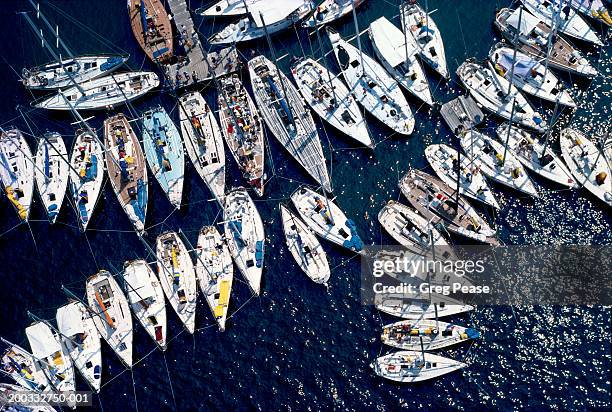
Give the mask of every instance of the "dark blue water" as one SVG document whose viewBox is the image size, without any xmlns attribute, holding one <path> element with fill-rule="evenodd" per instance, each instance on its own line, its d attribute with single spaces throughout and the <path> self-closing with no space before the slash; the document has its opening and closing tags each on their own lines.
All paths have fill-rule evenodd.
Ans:
<svg viewBox="0 0 612 412">
<path fill-rule="evenodd" d="M 314 284 L 300 272 L 285 249 L 277 208 L 301 182 L 312 183 L 270 136 L 266 196 L 256 203 L 266 225 L 267 245 L 262 297 L 251 299 L 248 287 L 241 281 L 235 282 L 227 331 L 219 333 L 207 307 L 200 301 L 195 337 L 182 332 L 178 320 L 168 307 L 171 343 L 165 357 L 135 321 L 135 359 L 142 359 L 132 372 L 125 372 L 116 356 L 104 345 L 104 388 L 93 406 L 107 410 L 222 410 L 247 409 L 285 410 L 429 408 L 480 409 L 605 409 L 610 407 L 610 310 L 599 307 L 480 307 L 473 313 L 452 320 L 483 330 L 483 338 L 476 343 L 445 351 L 444 355 L 469 362 L 469 369 L 426 384 L 402 387 L 375 377 L 367 365 L 385 349 L 377 339 L 381 325 L 394 320 L 359 302 L 359 260 L 353 255 L 325 242 L 333 269 L 329 290 Z M 74 212 L 65 204 L 56 226 L 47 225 L 40 201 L 35 199 L 30 227 L 18 224 L 17 216 L 4 196 L 0 197 L 0 335 L 27 347 L 23 330 L 30 321 L 27 310 L 45 319 L 55 319 L 55 308 L 66 303 L 61 284 L 82 297 L 86 278 L 101 268 L 120 268 L 125 260 L 148 256 L 115 198 L 108 183 L 86 235 L 78 233 Z M 369 116 L 372 135 L 379 144 L 374 151 L 354 147 L 350 141 L 318 123 L 339 205 L 356 221 L 363 239 L 370 244 L 392 242 L 381 230 L 374 217 L 389 198 L 398 199 L 397 180 L 409 167 L 426 168 L 423 149 L 432 142 L 458 143 L 435 110 L 420 108 L 418 100 L 408 98 L 416 112 L 417 127 L 412 138 L 387 137 L 390 132 Z M 494 186 L 503 209 L 490 219 L 500 227 L 502 241 L 511 244 L 608 244 L 612 241 L 610 215 L 598 201 L 584 191 L 563 191 L 535 178 L 542 196 L 535 201 Z M 2 127 L 16 126 L 35 136 L 49 129 L 63 134 L 70 145 L 75 131 L 70 116 L 29 109 L 30 95 L 20 85 L 15 71 L 49 59 L 16 11 L 28 8 L 24 1 L 3 0 L 0 12 L 0 76 L 0 110 Z M 59 23 L 62 36 L 77 54 L 127 50 L 131 69 L 154 69 L 139 49 L 130 30 L 124 0 L 56 0 L 53 4 L 115 45 L 108 46 L 43 2 L 48 18 Z M 443 35 L 451 73 L 467 57 L 485 58 L 490 46 L 501 37 L 493 28 L 494 9 L 507 6 L 507 2 L 478 0 L 428 1 L 428 5 Z M 201 227 L 218 221 L 219 210 L 191 165 L 186 166 L 185 207 L 174 214 L 156 182 L 152 181 L 147 221 L 149 243 L 163 230 L 182 230 L 193 244 Z M 610 46 L 600 49 L 583 48 L 604 74 L 593 81 L 562 76 L 582 102 L 576 114 L 564 113 L 562 124 L 572 124 L 598 140 L 611 125 Z M 361 29 L 383 14 L 397 23 L 397 0 L 369 0 L 358 12 Z M 300 32 L 301 47 L 293 30 L 273 37 L 277 55 L 312 53 L 307 34 Z M 169 92 L 158 92 L 133 104 L 137 112 L 161 103 L 177 118 L 176 105 Z M 430 71 L 430 82 L 439 101 L 447 101 L 461 91 L 455 78 L 446 86 Z M 228 157 L 228 187 L 244 184 L 232 160 Z M 355 32 L 351 18 L 334 24 L 345 36 Z M 204 21 L 199 30 L 207 36 L 220 27 L 219 22 Z M 98 113 L 90 124 L 98 129 L 108 113 Z M 269 54 L 264 41 L 250 45 L 254 51 Z M 553 108 L 533 99 L 534 105 L 550 116 Z M 213 106 L 217 94 L 209 87 L 204 94 Z M 371 52 L 370 40 L 363 36 L 364 50 Z M 284 58 L 280 65 L 287 73 L 289 58 Z M 492 121 L 484 129 L 492 134 Z M 240 50 L 247 56 L 251 49 L 244 47 Z M 192 9 L 202 2 L 191 0 Z M 24 118 L 15 109 L 22 106 Z M 80 379 L 77 386 L 87 388 Z"/>
</svg>

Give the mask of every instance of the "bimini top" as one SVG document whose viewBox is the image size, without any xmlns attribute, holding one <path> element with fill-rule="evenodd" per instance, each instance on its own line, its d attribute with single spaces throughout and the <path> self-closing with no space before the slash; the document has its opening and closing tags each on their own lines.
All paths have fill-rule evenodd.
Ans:
<svg viewBox="0 0 612 412">
<path fill-rule="evenodd" d="M 24 329 L 34 356 L 39 359 L 43 359 L 61 350 L 60 344 L 53 335 L 50 328 L 42 322 L 38 322 Z"/>
<path fill-rule="evenodd" d="M 80 334 L 86 333 L 82 316 L 82 313 L 78 305 L 74 305 L 66 305 L 58 308 L 56 318 L 58 325 L 58 329 L 62 335 L 69 337 Z"/>
<path fill-rule="evenodd" d="M 522 7 L 518 7 L 506 20 L 507 24 L 515 28 L 515 29 L 519 29 L 520 33 L 525 34 L 525 35 L 529 33 L 537 26 L 540 21 L 539 19 L 523 9 L 522 16 L 520 16 Z M 520 30 L 519 27 L 519 16 L 520 18 Z"/>
</svg>

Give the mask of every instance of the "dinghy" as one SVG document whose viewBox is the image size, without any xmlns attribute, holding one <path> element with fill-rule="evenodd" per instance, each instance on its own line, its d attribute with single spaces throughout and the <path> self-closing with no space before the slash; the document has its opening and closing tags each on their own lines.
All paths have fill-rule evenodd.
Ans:
<svg viewBox="0 0 612 412">
<path fill-rule="evenodd" d="M 36 182 L 40 196 L 46 211 L 49 222 L 54 224 L 60 212 L 68 185 L 69 177 L 69 167 L 67 150 L 61 135 L 57 133 L 45 133 L 44 137 L 40 139 L 37 147 L 35 161 L 36 166 L 34 170 Z"/>
<path fill-rule="evenodd" d="M 324 120 L 338 130 L 362 144 L 369 147 L 374 147 L 366 124 L 355 100 L 343 82 L 322 65 L 312 58 L 299 59 L 293 66 L 292 73 L 295 81 L 303 97 L 313 110 Z"/>
<path fill-rule="evenodd" d="M 155 63 L 161 64 L 167 62 L 174 56 L 173 51 L 173 33 L 170 21 L 171 19 L 164 7 L 162 0 L 127 0 L 127 6 L 132 30 L 137 41 L 149 59 Z"/>
<path fill-rule="evenodd" d="M 56 412 L 56 409 L 50 406 L 48 402 L 40 399 L 34 404 L 26 402 L 27 399 L 36 399 L 38 396 L 38 392 L 20 386 L 4 383 L 0 383 L 0 405 L 3 405 L 4 409 L 2 410 L 9 412 Z"/>
<path fill-rule="evenodd" d="M 575 188 L 579 187 L 578 183 L 574 180 L 570 171 L 550 147 L 546 147 L 530 134 L 526 131 L 508 123 L 505 123 L 497 128 L 497 136 L 499 141 L 503 143 L 508 141 L 508 147 L 524 166 L 535 173 L 551 181 L 569 188 Z"/>
<path fill-rule="evenodd" d="M 314 3 L 310 0 L 291 1 L 287 0 L 268 0 L 254 3 L 248 6 L 247 16 L 234 23 L 228 25 L 219 32 L 210 37 L 208 40 L 211 45 L 230 45 L 242 42 L 258 39 L 264 37 L 266 33 L 271 34 L 284 30 L 300 21 L 308 15 L 314 9 Z"/>
<path fill-rule="evenodd" d="M 226 17 L 239 16 L 248 14 L 248 7 L 253 4 L 264 1 L 266 0 L 221 0 L 206 9 L 201 8 L 194 11 L 198 14 L 205 17 Z"/>
<path fill-rule="evenodd" d="M 179 97 L 179 108 L 181 129 L 187 153 L 198 173 L 221 205 L 225 190 L 225 154 L 221 132 L 213 112 L 199 92 L 192 92 Z"/>
<path fill-rule="evenodd" d="M 474 307 L 448 297 L 444 297 L 444 301 L 437 305 L 432 304 L 428 301 L 424 301 L 420 299 L 407 299 L 405 295 L 401 294 L 388 294 L 376 294 L 375 299 L 375 305 L 377 309 L 389 315 L 411 320 L 430 319 L 434 319 L 438 317 L 453 316 L 472 311 Z"/>
<path fill-rule="evenodd" d="M 263 223 L 254 203 L 244 188 L 232 189 L 226 196 L 224 211 L 224 234 L 230 252 L 237 266 L 255 295 L 260 294 L 264 257 L 265 236 Z"/>
<path fill-rule="evenodd" d="M 592 43 L 603 47 L 603 43 L 596 33 L 581 16 L 568 6 L 572 2 L 563 0 L 563 5 L 560 1 L 548 0 L 521 0 L 525 8 L 532 14 L 551 27 L 557 27 L 558 31 L 566 35 L 579 40 Z M 588 2 L 584 0 L 579 0 L 586 3 Z"/>
<path fill-rule="evenodd" d="M 232 288 L 233 278 L 233 268 L 232 259 L 227 245 L 217 229 L 213 226 L 209 226 L 201 229 L 199 235 L 197 244 L 195 266 L 196 273 L 201 290 L 204 295 L 213 315 L 217 322 L 221 331 L 225 331 L 225 326 Z"/>
<path fill-rule="evenodd" d="M 222 131 L 226 142 L 247 183 L 253 188 L 258 196 L 263 196 L 264 188 L 264 131 L 259 113 L 253 101 L 237 75 L 231 75 L 220 79 L 218 103 Z"/>
<path fill-rule="evenodd" d="M 341 38 L 339 34 L 327 28 L 327 32 L 343 76 L 354 98 L 370 113 L 398 134 L 405 135 L 410 135 L 414 128 L 415 121 L 411 110 L 398 84 L 391 76 L 387 74 L 383 67 L 370 57 L 362 53 L 355 47 Z"/>
<path fill-rule="evenodd" d="M 150 168 L 170 202 L 176 209 L 180 209 L 182 200 L 184 176 L 184 150 L 179 132 L 166 110 L 160 106 L 143 114 L 143 139 L 145 155 Z"/>
<path fill-rule="evenodd" d="M 90 221 L 101 191 L 104 177 L 104 173 L 102 147 L 97 137 L 88 130 L 81 129 L 76 131 L 76 137 L 70 159 L 70 186 L 72 199 L 77 213 L 77 218 L 81 231 L 85 231 Z"/>
<path fill-rule="evenodd" d="M 479 201 L 496 209 L 500 207 L 494 195 L 489 188 L 480 170 L 473 165 L 465 156 L 460 156 L 456 150 L 446 145 L 440 144 L 429 145 L 425 150 L 425 155 L 429 163 L 440 179 L 450 187 L 459 187 L 459 192 L 463 195 Z M 460 170 L 459 186 L 457 182 L 457 171 Z"/>
<path fill-rule="evenodd" d="M 443 41 L 441 35 L 434 21 L 429 14 L 424 11 L 415 1 L 406 1 L 400 5 L 400 19 L 403 29 L 414 41 L 419 51 L 419 54 L 424 61 L 444 78 L 449 80 L 450 76 L 448 71 Z"/>
<path fill-rule="evenodd" d="M 267 126 L 278 140 L 299 164 L 305 169 L 307 173 L 327 191 L 331 193 L 332 189 L 326 165 L 325 158 L 314 121 L 302 98 L 291 82 L 287 78 L 273 63 L 263 56 L 258 56 L 248 62 L 249 71 L 256 102 Z"/>
<path fill-rule="evenodd" d="M 544 132 L 547 128 L 547 124 L 543 120 L 540 114 L 536 112 L 522 94 L 518 91 L 516 87 L 503 77 L 495 75 L 493 70 L 489 67 L 480 65 L 468 59 L 457 70 L 457 74 L 461 82 L 480 106 L 498 116 L 508 120 L 512 119 L 527 127 L 531 128 L 540 132 Z"/>
<path fill-rule="evenodd" d="M 419 49 L 416 46 L 401 30 L 384 17 L 381 17 L 370 24 L 369 30 L 369 34 L 375 53 L 385 68 L 395 79 L 406 90 L 430 106 L 434 103 L 427 79 L 422 68 L 416 57 Z"/>
<path fill-rule="evenodd" d="M 135 134 L 126 117 L 122 113 L 104 120 L 105 142 L 105 158 L 107 171 L 114 191 L 123 209 L 139 235 L 144 232 L 148 199 L 148 179 L 147 168 L 143 151 Z"/>
<path fill-rule="evenodd" d="M 566 128 L 560 132 L 560 143 L 562 155 L 567 165 L 579 184 L 583 185 L 590 192 L 603 201 L 609 206 L 612 206 L 612 189 L 611 170 L 602 152 L 582 133 L 574 129 Z"/>
<path fill-rule="evenodd" d="M 102 359 L 100 336 L 94 321 L 93 316 L 88 308 L 80 302 L 74 301 L 57 309 L 56 318 L 59 333 L 61 334 L 62 342 L 65 351 L 71 358 L 75 366 L 92 390 L 98 393 L 101 387 Z"/>
<path fill-rule="evenodd" d="M 460 137 L 460 142 L 463 149 L 466 153 L 467 157 L 474 166 L 481 170 L 484 175 L 497 182 L 531 196 L 538 197 L 537 191 L 528 175 L 524 171 L 520 162 L 509 146 L 505 149 L 503 145 L 483 134 L 475 131 L 469 131 Z"/>
<path fill-rule="evenodd" d="M 145 95 L 159 85 L 159 78 L 154 72 L 128 72 L 126 73 L 112 74 L 107 76 L 91 80 L 64 90 L 55 95 L 35 104 L 35 107 L 50 110 L 104 110 L 125 104 Z"/>
<path fill-rule="evenodd" d="M 107 270 L 102 270 L 88 279 L 86 285 L 87 300 L 91 311 L 93 320 L 101 336 L 119 357 L 126 367 L 131 368 L 132 364 L 133 337 L 132 320 L 127 299 L 121 290 L 118 284 L 111 274 Z"/>
<path fill-rule="evenodd" d="M 517 50 L 516 53 L 516 59 L 514 58 L 515 52 L 512 48 L 506 47 L 504 42 L 500 42 L 493 46 L 489 54 L 489 58 L 494 68 L 495 74 L 502 77 L 515 86 L 523 92 L 547 101 L 564 105 L 570 107 L 575 108 L 576 104 L 568 90 L 564 90 L 564 85 L 558 79 L 544 64 L 539 62 L 533 58 Z"/>
<path fill-rule="evenodd" d="M 603 23 L 608 26 L 612 26 L 612 18 L 609 11 L 603 4 L 602 0 L 569 0 L 568 4 L 579 12 L 596 20 L 601 23 Z M 555 2 L 557 0 L 552 0 Z"/>
<path fill-rule="evenodd" d="M 401 191 L 415 209 L 429 222 L 435 226 L 440 221 L 448 231 L 484 243 L 497 245 L 499 241 L 495 238 L 496 232 L 489 225 L 473 208 L 468 202 L 458 195 L 455 189 L 433 176 L 418 170 L 410 169 L 406 175 L 400 180 L 399 185 Z"/>
<path fill-rule="evenodd" d="M 399 349 L 406 350 L 418 351 L 422 348 L 426 351 L 437 350 L 479 338 L 481 333 L 478 330 L 440 321 L 436 319 L 421 319 L 417 320 L 405 320 L 386 325 L 382 328 L 381 341 L 385 344 Z"/>
<path fill-rule="evenodd" d="M 34 188 L 34 162 L 31 151 L 21 132 L 17 129 L 11 129 L 0 134 L 0 178 L 6 194 L 10 202 L 17 212 L 22 221 L 28 222 Z"/>
<path fill-rule="evenodd" d="M 131 261 L 125 263 L 123 274 L 124 286 L 129 303 L 136 318 L 162 351 L 166 351 L 167 345 L 166 309 L 163 290 L 157 277 L 146 261 L 139 259 Z"/>
<path fill-rule="evenodd" d="M 467 367 L 467 364 L 437 355 L 416 351 L 400 351 L 378 357 L 375 362 L 370 365 L 378 376 L 400 383 L 415 383 L 437 378 L 461 369 Z"/>
<path fill-rule="evenodd" d="M 281 204 L 280 208 L 282 224 L 287 246 L 301 270 L 302 270 L 313 282 L 326 285 L 330 277 L 330 270 L 326 254 L 316 237 L 304 223 L 294 214 L 288 209 Z"/>
<path fill-rule="evenodd" d="M 346 217 L 344 213 L 333 201 L 306 187 L 302 186 L 291 195 L 291 199 L 300 216 L 308 226 L 312 230 L 319 236 L 331 242 L 358 253 L 363 249 L 363 243 L 357 232 L 356 226 L 354 222 Z"/>
<path fill-rule="evenodd" d="M 542 62 L 548 59 L 549 66 L 560 70 L 591 77 L 596 76 L 598 72 L 580 52 L 559 36 L 555 36 L 551 41 L 550 54 L 548 54 L 548 42 L 552 29 L 539 19 L 523 9 L 521 17 L 521 6 L 514 10 L 507 8 L 501 9 L 496 16 L 495 24 L 504 36 L 513 44 L 516 38 L 518 50 L 529 55 Z"/>
<path fill-rule="evenodd" d="M 196 277 L 192 260 L 188 250 L 178 234 L 174 232 L 167 232 L 157 236 L 156 248 L 158 272 L 160 279 L 162 288 L 171 305 L 189 333 L 193 334 L 195 330 L 195 319 L 197 303 L 197 290 Z"/>
<path fill-rule="evenodd" d="M 302 23 L 302 26 L 306 28 L 310 28 L 327 24 L 339 19 L 352 11 L 366 1 L 364 0 L 323 0 L 317 7 L 310 17 Z"/>
<path fill-rule="evenodd" d="M 77 56 L 56 61 L 29 69 L 23 69 L 22 74 L 22 82 L 26 88 L 34 90 L 54 90 L 61 89 L 83 83 L 96 78 L 107 75 L 115 71 L 128 60 L 129 55 L 95 55 L 93 56 Z"/>
<path fill-rule="evenodd" d="M 2 372 L 11 377 L 17 384 L 26 389 L 34 390 L 34 392 L 47 394 L 55 391 L 47 378 L 46 370 L 43 369 L 40 363 L 36 361 L 32 354 L 19 346 L 2 339 L 8 346 L 4 352 L 1 359 Z"/>
<path fill-rule="evenodd" d="M 72 361 L 67 352 L 64 351 L 58 335 L 52 331 L 48 324 L 44 322 L 36 322 L 25 329 L 25 333 L 31 347 L 34 360 L 45 374 L 51 386 L 55 391 L 68 394 L 75 392 L 76 388 L 73 365 Z M 73 409 L 75 404 L 69 405 Z"/>
</svg>

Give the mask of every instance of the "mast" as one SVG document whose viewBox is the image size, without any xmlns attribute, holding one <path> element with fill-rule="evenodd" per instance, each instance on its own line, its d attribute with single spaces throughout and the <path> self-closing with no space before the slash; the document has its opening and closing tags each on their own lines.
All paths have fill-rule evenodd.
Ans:
<svg viewBox="0 0 612 412">
<path fill-rule="evenodd" d="M 53 27 L 44 15 L 40 12 L 40 4 L 38 3 L 35 4 L 33 0 L 28 0 L 32 7 L 35 9 L 36 13 L 37 19 L 42 20 L 50 31 L 55 33 L 56 37 L 56 42 L 58 50 L 60 45 L 64 50 L 71 58 L 74 57 L 73 53 L 67 46 L 63 40 L 59 36 L 59 30 L 57 25 L 55 29 Z"/>
<path fill-rule="evenodd" d="M 560 15 L 563 7 L 564 0 L 559 0 L 559 9 L 553 12 L 552 20 L 553 18 L 552 25 L 552 29 L 550 34 L 547 40 L 547 49 L 545 61 L 545 68 L 544 75 L 542 79 L 542 84 L 544 83 L 547 73 L 548 73 L 549 59 L 553 44 L 552 43 L 553 37 L 555 37 L 558 31 Z"/>
<path fill-rule="evenodd" d="M 334 98 L 335 105 L 337 108 L 338 104 L 338 101 L 334 86 L 333 85 L 331 73 L 327 66 L 326 58 L 326 54 L 323 51 L 323 46 L 319 30 L 319 26 L 315 23 L 315 29 L 322 57 L 322 63 L 327 72 L 327 74 L 329 86 L 332 91 Z"/>
<path fill-rule="evenodd" d="M 406 20 L 404 9 L 400 4 L 400 15 L 402 31 L 404 36 L 404 42 L 406 57 L 406 61 L 408 61 L 409 57 L 408 42 L 408 38 Z"/>
<path fill-rule="evenodd" d="M 361 72 L 363 75 L 364 69 L 364 60 L 361 42 L 360 39 L 360 33 L 357 18 L 355 9 L 354 0 L 351 0 L 352 8 L 352 12 L 353 18 L 356 34 L 358 46 L 359 51 L 361 60 Z"/>
<path fill-rule="evenodd" d="M 510 136 L 510 130 L 511 132 L 513 118 L 515 111 L 516 99 L 516 95 L 513 99 L 513 105 L 512 103 L 511 113 L 507 135 L 504 144 L 504 151 L 502 159 L 502 168 L 505 164 L 506 160 L 507 148 Z"/>
</svg>

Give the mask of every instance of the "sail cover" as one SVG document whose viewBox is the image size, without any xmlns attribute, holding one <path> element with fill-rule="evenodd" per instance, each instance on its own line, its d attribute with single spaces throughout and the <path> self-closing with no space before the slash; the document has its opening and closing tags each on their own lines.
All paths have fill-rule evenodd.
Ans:
<svg viewBox="0 0 612 412">
<path fill-rule="evenodd" d="M 82 313 L 78 303 L 73 303 L 62 307 L 57 310 L 56 321 L 57 319 L 58 328 L 62 335 L 69 337 L 80 334 L 85 333 L 85 330 L 82 319 Z"/>
<path fill-rule="evenodd" d="M 130 267 L 125 273 L 124 277 L 126 285 L 125 286 L 128 293 L 128 298 L 131 303 L 136 303 L 151 297 L 155 296 L 155 291 L 152 286 L 146 263 Z"/>
<path fill-rule="evenodd" d="M 528 76 L 531 71 L 537 62 L 527 56 L 517 54 L 516 59 L 514 62 L 514 75 L 524 77 Z M 499 59 L 497 63 L 505 69 L 507 74 L 509 74 L 511 70 L 513 59 L 513 52 L 502 52 Z"/>
<path fill-rule="evenodd" d="M 43 359 L 61 350 L 60 344 L 55 338 L 50 328 L 42 322 L 38 322 L 25 329 L 26 335 L 30 344 L 31 349 L 34 356 L 39 359 Z"/>
<path fill-rule="evenodd" d="M 270 0 L 266 1 L 258 2 L 249 7 L 249 11 L 257 27 L 264 27 L 264 23 L 268 26 L 279 22 L 285 19 L 296 10 L 304 3 L 303 0 Z"/>
<path fill-rule="evenodd" d="M 507 20 L 507 24 L 515 28 L 515 29 L 519 29 L 520 33 L 525 35 L 529 33 L 536 27 L 539 22 L 538 18 L 534 16 L 524 9 L 523 10 L 522 15 L 520 19 L 520 26 L 519 23 L 519 16 L 521 13 L 520 11 L 523 7 L 519 7 L 509 16 Z"/>
<path fill-rule="evenodd" d="M 406 61 L 406 48 L 405 37 L 401 30 L 394 26 L 390 21 L 383 17 L 371 23 L 370 28 L 372 36 L 375 40 L 376 46 L 382 56 L 394 68 Z"/>
</svg>

